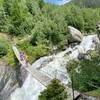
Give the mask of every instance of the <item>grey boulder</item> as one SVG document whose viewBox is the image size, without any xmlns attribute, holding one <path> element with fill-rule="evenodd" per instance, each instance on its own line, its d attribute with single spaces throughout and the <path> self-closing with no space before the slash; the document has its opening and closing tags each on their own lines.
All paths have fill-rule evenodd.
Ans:
<svg viewBox="0 0 100 100">
<path fill-rule="evenodd" d="M 71 34 L 72 38 L 76 41 L 81 42 L 83 38 L 83 36 L 81 32 L 75 28 L 71 26 L 68 26 L 69 33 Z"/>
</svg>

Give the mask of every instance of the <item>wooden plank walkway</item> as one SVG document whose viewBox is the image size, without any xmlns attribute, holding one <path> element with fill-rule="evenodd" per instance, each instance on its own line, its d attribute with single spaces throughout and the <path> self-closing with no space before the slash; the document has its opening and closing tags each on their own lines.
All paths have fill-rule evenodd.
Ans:
<svg viewBox="0 0 100 100">
<path fill-rule="evenodd" d="M 21 63 L 22 67 L 24 67 L 31 75 L 43 85 L 46 86 L 49 84 L 52 79 L 49 77 L 45 75 L 38 70 L 34 68 L 28 63 L 27 62 L 27 65 L 25 60 L 21 61 L 20 57 L 20 53 L 14 44 L 12 47 L 13 50 L 15 55 L 20 63 Z"/>
</svg>

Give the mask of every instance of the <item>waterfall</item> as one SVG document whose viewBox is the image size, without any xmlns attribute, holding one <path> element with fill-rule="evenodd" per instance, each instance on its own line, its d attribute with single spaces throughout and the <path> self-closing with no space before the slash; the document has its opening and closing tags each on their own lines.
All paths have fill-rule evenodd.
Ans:
<svg viewBox="0 0 100 100">
<path fill-rule="evenodd" d="M 68 61 L 72 59 L 77 59 L 80 53 L 84 53 L 83 54 L 90 50 L 94 50 L 97 43 L 99 43 L 99 39 L 98 39 L 97 35 L 90 35 L 88 36 L 84 36 L 80 44 L 75 46 L 75 47 L 72 48 L 72 47 L 67 48 L 66 50 L 56 54 L 49 56 L 42 57 L 38 60 L 32 64 L 32 68 L 33 67 L 37 69 L 42 73 L 43 73 L 48 76 L 52 78 L 56 78 L 55 77 L 59 79 L 60 81 L 66 85 L 70 82 L 70 79 L 68 74 L 66 68 L 65 68 Z M 43 91 L 45 88 L 45 86 L 44 86 L 40 83 L 34 78 L 33 78 L 31 74 L 29 74 L 24 83 L 22 87 L 17 89 L 12 93 L 10 98 L 12 99 L 10 100 L 38 100 L 38 96 L 42 90 Z"/>
</svg>

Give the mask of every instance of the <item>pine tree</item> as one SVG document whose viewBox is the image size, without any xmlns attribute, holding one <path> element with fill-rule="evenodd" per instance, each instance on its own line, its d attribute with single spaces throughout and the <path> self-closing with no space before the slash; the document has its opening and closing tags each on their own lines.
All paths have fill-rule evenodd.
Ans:
<svg viewBox="0 0 100 100">
<path fill-rule="evenodd" d="M 60 81 L 56 79 L 52 80 L 50 85 L 47 86 L 47 90 L 46 88 L 43 92 L 42 91 L 40 97 L 39 95 L 39 100 L 66 100 L 67 98 L 67 93 L 64 86 L 60 84 Z"/>
</svg>

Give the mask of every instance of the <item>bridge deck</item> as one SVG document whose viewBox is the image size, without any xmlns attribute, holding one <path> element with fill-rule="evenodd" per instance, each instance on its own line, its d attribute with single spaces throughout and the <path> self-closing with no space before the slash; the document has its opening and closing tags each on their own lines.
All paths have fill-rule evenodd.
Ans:
<svg viewBox="0 0 100 100">
<path fill-rule="evenodd" d="M 51 79 L 51 78 L 45 75 L 38 70 L 32 67 L 29 63 L 27 65 L 25 60 L 21 61 L 20 58 L 20 54 L 18 50 L 14 44 L 12 47 L 12 48 L 14 52 L 14 53 L 16 56 L 18 60 L 22 65 L 22 67 L 24 67 L 31 75 L 43 85 L 46 86 L 50 83 Z"/>
</svg>

